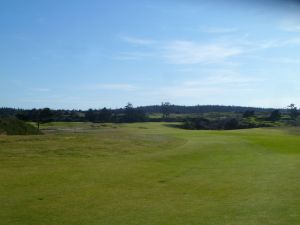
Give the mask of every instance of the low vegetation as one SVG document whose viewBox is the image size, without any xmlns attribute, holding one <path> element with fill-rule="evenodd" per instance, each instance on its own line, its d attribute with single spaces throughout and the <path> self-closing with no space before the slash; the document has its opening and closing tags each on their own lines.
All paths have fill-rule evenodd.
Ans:
<svg viewBox="0 0 300 225">
<path fill-rule="evenodd" d="M 284 121 L 279 121 L 279 119 L 274 121 L 269 119 L 270 118 L 259 118 L 255 116 L 250 116 L 252 117 L 226 117 L 214 119 L 201 118 L 196 118 L 186 119 L 184 123 L 183 123 L 181 127 L 186 129 L 207 130 L 224 130 L 245 129 L 253 128 L 266 127 L 272 127 L 279 126 L 284 124 Z"/>
<path fill-rule="evenodd" d="M 0 119 L 0 134 L 13 135 L 34 135 L 41 134 L 41 131 L 32 125 L 24 122 L 20 120 L 13 118 L 6 118 L 4 119 Z"/>
</svg>

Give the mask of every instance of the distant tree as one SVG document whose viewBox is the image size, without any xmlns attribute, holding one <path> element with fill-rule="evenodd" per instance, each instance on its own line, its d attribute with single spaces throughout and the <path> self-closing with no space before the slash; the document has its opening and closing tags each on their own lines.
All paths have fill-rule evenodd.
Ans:
<svg viewBox="0 0 300 225">
<path fill-rule="evenodd" d="M 280 120 L 281 116 L 281 112 L 278 110 L 274 110 L 273 112 L 272 110 L 270 117 L 268 118 L 272 121 L 276 121 Z"/>
<path fill-rule="evenodd" d="M 291 118 L 291 119 L 295 120 L 299 114 L 297 107 L 296 108 L 295 104 L 290 104 L 288 107 L 289 114 Z"/>
<path fill-rule="evenodd" d="M 133 104 L 129 102 L 128 102 L 126 106 L 125 107 L 125 112 L 126 110 L 129 111 L 133 110 Z"/>
<path fill-rule="evenodd" d="M 112 116 L 113 118 L 112 110 L 108 110 L 107 108 L 102 108 L 104 109 L 98 110 L 89 109 L 89 110 L 85 112 L 85 119 L 86 121 L 95 122 L 99 122 L 103 123 L 108 122 L 112 122 Z M 80 113 L 77 112 L 77 120 L 80 120 Z"/>
<path fill-rule="evenodd" d="M 51 112 L 50 108 L 46 108 L 38 110 L 39 111 L 37 116 L 37 120 L 36 120 L 38 128 L 39 128 L 41 123 L 45 123 L 50 122 L 52 121 L 53 115 L 52 110 Z"/>
<path fill-rule="evenodd" d="M 164 119 L 167 119 L 169 116 L 171 112 L 171 104 L 168 102 L 162 102 L 161 105 L 161 109 L 163 116 Z"/>
<path fill-rule="evenodd" d="M 16 118 L 23 121 L 28 121 L 28 114 L 25 112 L 19 112 L 16 114 Z"/>
<path fill-rule="evenodd" d="M 130 103 L 129 103 L 125 106 L 124 111 L 123 122 L 141 122 L 146 120 L 146 115 L 142 109 L 138 109 L 134 108 L 132 104 Z"/>
<path fill-rule="evenodd" d="M 93 109 L 89 109 L 85 114 L 85 119 L 90 122 L 96 122 L 97 116 L 94 110 Z"/>
<path fill-rule="evenodd" d="M 111 122 L 112 118 L 112 114 L 111 110 L 106 109 L 108 108 L 103 108 L 99 113 L 98 118 L 100 123 L 101 122 Z"/>
<path fill-rule="evenodd" d="M 125 107 L 123 120 L 125 121 L 123 122 L 133 122 L 135 121 L 135 117 L 133 105 L 129 102 Z"/>
<path fill-rule="evenodd" d="M 73 109 L 70 113 L 69 118 L 70 121 L 76 121 L 77 122 L 81 120 L 80 113 L 74 110 Z M 59 115 L 58 113 L 57 115 Z"/>
<path fill-rule="evenodd" d="M 39 118 L 39 116 L 40 110 L 33 108 L 33 109 L 29 111 L 27 115 L 28 115 L 28 120 L 30 121 L 37 122 Z"/>
<path fill-rule="evenodd" d="M 244 118 L 247 118 L 255 116 L 255 111 L 253 110 L 248 110 L 244 112 L 243 115 Z"/>
</svg>

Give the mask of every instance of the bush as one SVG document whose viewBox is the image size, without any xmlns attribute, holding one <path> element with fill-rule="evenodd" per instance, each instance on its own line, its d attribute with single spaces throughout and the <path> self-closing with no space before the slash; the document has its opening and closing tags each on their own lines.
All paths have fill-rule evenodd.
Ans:
<svg viewBox="0 0 300 225">
<path fill-rule="evenodd" d="M 237 129 L 241 128 L 239 126 L 239 122 L 238 120 L 234 118 L 232 118 L 224 120 L 222 127 L 225 130 L 230 130 Z"/>
</svg>

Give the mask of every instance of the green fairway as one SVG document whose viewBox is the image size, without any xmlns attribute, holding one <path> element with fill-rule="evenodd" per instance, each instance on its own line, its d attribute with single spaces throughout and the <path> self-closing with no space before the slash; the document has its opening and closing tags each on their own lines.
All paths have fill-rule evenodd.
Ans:
<svg viewBox="0 0 300 225">
<path fill-rule="evenodd" d="M 297 129 L 273 128 L 227 131 L 191 131 L 174 128 L 161 123 L 146 123 L 115 125 L 111 124 L 66 123 L 54 123 L 43 126 L 45 135 L 31 136 L 0 136 L 0 224 L 9 225 L 161 225 L 300 225 L 300 137 Z"/>
</svg>

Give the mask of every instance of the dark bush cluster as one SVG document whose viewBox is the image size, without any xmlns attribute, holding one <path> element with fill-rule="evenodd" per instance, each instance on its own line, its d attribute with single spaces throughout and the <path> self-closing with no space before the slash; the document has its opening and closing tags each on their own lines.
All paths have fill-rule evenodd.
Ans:
<svg viewBox="0 0 300 225">
<path fill-rule="evenodd" d="M 241 118 L 243 119 L 233 118 L 227 118 L 211 120 L 204 118 L 194 118 L 192 119 L 187 119 L 183 124 L 183 128 L 187 129 L 200 130 L 226 130 L 243 129 L 250 128 L 267 127 L 272 126 L 268 123 L 263 121 L 259 122 L 257 120 L 253 119 L 247 119 Z"/>
<path fill-rule="evenodd" d="M 195 118 L 193 119 L 188 119 L 184 122 L 183 127 L 186 129 L 206 130 L 227 130 L 238 129 L 240 125 L 238 120 L 234 118 L 230 118 L 214 120 L 210 120 L 205 118 Z"/>
</svg>

